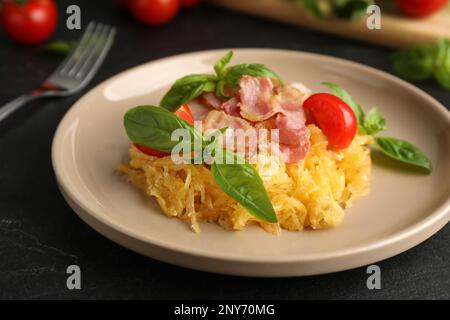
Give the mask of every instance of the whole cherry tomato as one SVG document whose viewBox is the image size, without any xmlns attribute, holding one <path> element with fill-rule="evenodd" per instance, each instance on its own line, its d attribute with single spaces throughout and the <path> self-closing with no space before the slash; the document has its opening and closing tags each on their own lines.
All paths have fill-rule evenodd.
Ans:
<svg viewBox="0 0 450 320">
<path fill-rule="evenodd" d="M 192 124 L 194 124 L 194 118 L 187 104 L 183 104 L 175 113 L 178 117 Z M 148 155 L 158 157 L 164 157 L 170 155 L 170 153 L 164 152 L 159 151 L 142 145 L 136 144 L 134 144 L 136 148 L 140 150 L 142 152 Z"/>
<path fill-rule="evenodd" d="M 398 7 L 406 14 L 413 17 L 425 17 L 430 15 L 436 12 L 442 8 L 447 4 L 448 0 L 396 0 Z"/>
<path fill-rule="evenodd" d="M 309 122 L 317 125 L 327 137 L 331 148 L 342 149 L 349 147 L 355 136 L 357 131 L 357 120 L 353 111 L 343 100 L 331 94 L 325 93 L 319 93 L 311 96 L 304 102 L 303 106 L 308 124 Z"/>
<path fill-rule="evenodd" d="M 5 0 L 2 5 L 0 13 L 0 24 L 7 35 L 17 42 L 25 44 L 36 44 L 47 40 L 53 33 L 56 27 L 58 14 L 56 5 L 53 0 L 33 0 L 23 1 Z"/>
<path fill-rule="evenodd" d="M 201 0 L 181 0 L 181 6 L 185 8 L 189 8 L 194 7 L 200 4 Z"/>
<path fill-rule="evenodd" d="M 179 9 L 180 5 L 180 0 L 129 0 L 128 4 L 131 12 L 137 20 L 143 23 L 153 25 L 158 25 L 163 24 L 169 21 L 175 17 Z"/>
</svg>

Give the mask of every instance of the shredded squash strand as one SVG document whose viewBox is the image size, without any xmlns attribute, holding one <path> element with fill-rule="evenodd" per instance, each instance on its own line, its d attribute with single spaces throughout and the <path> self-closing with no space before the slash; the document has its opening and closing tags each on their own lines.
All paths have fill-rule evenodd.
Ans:
<svg viewBox="0 0 450 320">
<path fill-rule="evenodd" d="M 243 230 L 247 225 L 255 224 L 267 231 L 276 234 L 283 228 L 292 231 L 298 231 L 305 228 L 318 229 L 338 226 L 344 219 L 344 208 L 350 207 L 355 199 L 368 193 L 371 177 L 370 149 L 366 146 L 371 143 L 371 136 L 357 135 L 351 145 L 345 150 L 336 151 L 328 150 L 328 140 L 317 126 L 308 126 L 311 133 L 311 148 L 305 160 L 295 164 L 285 164 L 275 157 L 259 162 L 255 166 L 261 177 L 269 194 L 278 217 L 278 224 L 273 224 L 262 221 L 252 216 L 234 200 L 224 193 L 216 184 L 209 169 L 204 165 L 174 164 L 169 157 L 157 158 L 146 155 L 133 146 L 129 150 L 131 161 L 126 165 L 120 165 L 118 171 L 126 175 L 135 186 L 149 196 L 154 197 L 165 214 L 170 217 L 175 217 L 189 224 L 193 231 L 200 232 L 199 221 L 216 222 L 225 228 L 231 230 Z"/>
</svg>

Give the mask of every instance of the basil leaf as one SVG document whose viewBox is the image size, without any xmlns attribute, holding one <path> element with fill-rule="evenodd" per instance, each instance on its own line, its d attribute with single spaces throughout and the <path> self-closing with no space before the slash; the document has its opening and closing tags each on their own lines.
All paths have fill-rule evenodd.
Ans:
<svg viewBox="0 0 450 320">
<path fill-rule="evenodd" d="M 365 132 L 370 135 L 376 134 L 377 133 L 386 129 L 386 120 L 381 114 L 378 110 L 377 108 L 372 108 L 367 114 L 365 117 L 364 126 Z"/>
<path fill-rule="evenodd" d="M 66 55 L 75 47 L 76 43 L 75 41 L 70 41 L 58 40 L 50 43 L 45 46 L 44 49 L 45 51 L 52 52 L 64 55 Z"/>
<path fill-rule="evenodd" d="M 317 18 L 322 19 L 324 18 L 324 15 L 319 5 L 317 0 L 300 0 L 300 2 L 303 2 L 304 7 L 314 16 Z"/>
<path fill-rule="evenodd" d="M 233 88 L 238 88 L 238 82 L 242 76 L 247 75 L 255 77 L 266 76 L 281 83 L 282 81 L 280 77 L 274 72 L 261 64 L 240 64 L 228 68 L 226 74 L 223 79 L 224 84 L 229 86 Z"/>
<path fill-rule="evenodd" d="M 435 66 L 436 49 L 432 46 L 426 45 L 422 45 L 412 48 L 397 52 L 391 55 L 391 59 L 393 64 L 393 68 L 396 73 L 403 78 L 412 81 L 424 80 L 432 76 Z"/>
<path fill-rule="evenodd" d="M 237 201 L 251 214 L 257 218 L 272 223 L 277 223 L 277 217 L 268 194 L 264 186 L 263 182 L 258 173 L 249 163 L 241 164 L 226 164 L 225 159 L 221 165 L 215 162 L 211 166 L 211 171 L 216 182 L 224 192 Z M 235 157 L 236 155 L 224 151 L 224 155 Z"/>
<path fill-rule="evenodd" d="M 356 117 L 358 125 L 360 129 L 363 129 L 365 116 L 364 112 L 362 108 L 350 95 L 350 94 L 337 84 L 329 82 L 325 82 L 321 84 L 323 84 L 327 86 L 331 89 L 332 93 L 341 99 L 349 105 L 349 106 L 353 111 Z"/>
<path fill-rule="evenodd" d="M 186 76 L 177 80 L 163 98 L 160 103 L 161 107 L 173 112 L 177 109 L 184 103 L 188 102 L 199 96 L 204 92 L 214 92 L 216 87 L 216 77 L 211 75 L 201 74 L 195 74 Z"/>
<path fill-rule="evenodd" d="M 431 173 L 432 169 L 432 165 L 430 160 L 425 156 L 423 152 L 416 147 L 410 143 L 406 141 L 394 138 L 388 137 L 377 137 L 375 139 L 376 145 L 383 153 L 392 158 L 405 163 L 421 168 L 426 170 L 426 172 Z"/>
<path fill-rule="evenodd" d="M 335 15 L 339 18 L 349 20 L 357 20 L 363 16 L 367 13 L 367 9 L 370 5 L 374 4 L 374 0 L 335 0 L 333 6 L 333 11 Z"/>
<path fill-rule="evenodd" d="M 164 152 L 171 152 L 174 147 L 180 142 L 178 141 L 172 141 L 171 138 L 172 132 L 177 129 L 187 129 L 191 137 L 191 144 L 194 144 L 195 139 L 202 139 L 201 134 L 188 122 L 179 118 L 174 114 L 163 108 L 155 106 L 138 106 L 128 111 L 124 117 L 124 124 L 127 134 L 132 142 Z"/>
<path fill-rule="evenodd" d="M 225 91 L 225 82 L 222 80 L 220 80 L 217 84 L 215 92 L 218 97 L 226 100 L 227 99 L 231 98 Z"/>
<path fill-rule="evenodd" d="M 224 134 L 225 134 L 228 129 L 228 127 L 224 127 L 220 129 L 218 129 L 216 130 L 205 136 L 204 135 L 203 144 L 205 145 L 209 145 L 213 144 L 217 145 L 219 140 L 215 139 Z M 214 138 L 212 142 L 211 143 L 211 138 Z"/>
<path fill-rule="evenodd" d="M 211 166 L 211 171 L 216 182 L 223 191 L 237 201 L 253 215 L 258 218 L 268 222 L 277 222 L 277 217 L 268 194 L 258 173 L 254 168 L 237 155 L 225 151 L 222 164 L 213 162 Z M 127 134 L 131 141 L 164 152 L 172 152 L 173 148 L 178 145 L 179 141 L 172 141 L 171 137 L 174 130 L 179 129 L 184 129 L 188 131 L 191 137 L 191 147 L 194 151 L 194 142 L 198 139 L 203 142 L 203 148 L 207 147 L 216 148 L 219 140 L 217 138 L 208 145 L 200 132 L 199 132 L 188 122 L 179 118 L 174 114 L 163 108 L 155 106 L 138 106 L 128 111 L 124 117 L 124 124 Z M 223 128 L 216 131 L 220 137 L 228 128 Z M 230 157 L 234 161 L 230 164 L 226 162 L 226 157 Z M 190 162 L 196 159 L 189 159 Z M 237 162 L 239 158 L 242 162 Z"/>
<path fill-rule="evenodd" d="M 439 40 L 437 47 L 436 68 L 434 74 L 436 81 L 445 89 L 450 90 L 450 41 L 447 39 Z"/>
<path fill-rule="evenodd" d="M 220 143 L 223 141 L 223 136 L 226 132 L 228 128 L 226 127 L 221 129 L 220 129 L 213 132 L 208 135 L 204 136 L 203 145 L 203 162 L 208 165 L 210 165 L 214 162 L 216 154 L 216 152 L 223 149 L 223 144 Z"/>
<path fill-rule="evenodd" d="M 220 79 L 223 77 L 226 65 L 230 62 L 233 56 L 233 52 L 231 51 L 230 51 L 215 64 L 214 69 L 216 73 L 218 78 Z"/>
</svg>

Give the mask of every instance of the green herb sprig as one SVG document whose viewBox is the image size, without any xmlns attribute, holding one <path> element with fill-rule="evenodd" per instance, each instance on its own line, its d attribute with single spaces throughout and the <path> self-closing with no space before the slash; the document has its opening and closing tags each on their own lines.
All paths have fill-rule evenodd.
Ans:
<svg viewBox="0 0 450 320">
<path fill-rule="evenodd" d="M 385 130 L 387 126 L 386 121 L 377 108 L 372 108 L 366 115 L 361 107 L 350 95 L 350 94 L 338 85 L 334 83 L 327 82 L 323 84 L 329 87 L 333 94 L 337 96 L 347 103 L 354 112 L 357 119 L 359 131 L 360 133 L 374 136 L 375 147 L 376 147 L 386 155 L 391 158 L 404 163 L 421 168 L 430 174 L 432 170 L 432 163 L 419 148 L 404 140 L 390 137 L 379 137 L 375 136 L 378 133 Z"/>
<path fill-rule="evenodd" d="M 227 67 L 233 56 L 233 52 L 231 50 L 214 65 L 215 74 L 198 74 L 188 75 L 177 80 L 163 98 L 160 103 L 161 107 L 173 112 L 181 105 L 192 100 L 205 92 L 215 92 L 220 97 L 225 99 L 230 97 L 225 93 L 225 87 L 237 88 L 239 79 L 244 75 L 255 76 L 253 77 L 263 76 L 267 76 L 278 82 L 282 82 L 279 76 L 274 72 L 261 64 L 239 64 L 231 67 Z"/>
<path fill-rule="evenodd" d="M 333 3 L 333 12 L 335 16 L 341 19 L 350 20 L 354 21 L 359 19 L 367 14 L 367 9 L 369 6 L 374 4 L 374 0 L 334 0 Z"/>
<path fill-rule="evenodd" d="M 170 152 L 180 141 L 172 141 L 171 136 L 172 132 L 177 129 L 182 129 L 187 130 L 191 138 L 191 150 L 195 151 L 194 143 L 196 139 L 200 139 L 202 147 L 201 152 L 211 144 L 217 144 L 217 137 L 213 142 L 209 143 L 209 139 L 196 129 L 189 123 L 179 118 L 171 112 L 163 108 L 155 106 L 138 106 L 128 111 L 124 117 L 124 124 L 127 134 L 131 141 L 164 152 Z M 234 161 L 230 164 L 225 160 L 219 163 L 214 162 L 214 156 L 211 165 L 211 171 L 214 178 L 219 187 L 227 194 L 242 205 L 251 214 L 257 218 L 267 222 L 273 223 L 277 222 L 277 217 L 269 196 L 258 173 L 251 165 L 244 161 Z M 236 160 L 238 156 L 228 151 L 223 153 L 225 157 Z M 226 128 L 219 130 L 220 134 L 224 132 Z"/>
<path fill-rule="evenodd" d="M 76 41 L 75 41 L 56 40 L 47 44 L 43 49 L 44 51 L 56 53 L 63 55 L 67 55 L 76 45 Z"/>
<path fill-rule="evenodd" d="M 367 13 L 367 9 L 370 5 L 374 4 L 374 0 L 331 0 L 327 1 L 309 0 L 292 0 L 297 3 L 303 5 L 305 9 L 311 13 L 315 17 L 319 19 L 324 19 L 326 15 L 326 11 L 331 11 L 334 17 L 345 20 L 358 20 Z M 328 10 L 324 9 L 325 5 Z M 323 6 L 319 3 L 322 2 Z"/>
<path fill-rule="evenodd" d="M 440 39 L 436 45 L 421 45 L 394 53 L 391 57 L 393 68 L 396 73 L 403 78 L 410 81 L 419 81 L 434 78 L 441 87 L 447 90 L 450 90 L 450 41 L 447 39 Z"/>
</svg>

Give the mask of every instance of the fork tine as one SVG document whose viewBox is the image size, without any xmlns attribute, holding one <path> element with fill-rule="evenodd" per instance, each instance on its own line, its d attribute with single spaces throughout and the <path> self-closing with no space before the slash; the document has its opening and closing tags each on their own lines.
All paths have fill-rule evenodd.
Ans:
<svg viewBox="0 0 450 320">
<path fill-rule="evenodd" d="M 107 25 L 103 27 L 103 31 L 99 38 L 98 42 L 95 48 L 91 53 L 85 60 L 75 75 L 75 79 L 79 79 L 86 78 L 82 80 L 85 81 L 94 75 L 101 64 L 105 58 L 113 43 L 114 38 L 116 33 L 116 29 Z"/>
<path fill-rule="evenodd" d="M 71 75 L 78 79 L 82 77 L 86 73 L 87 73 L 100 54 L 107 42 L 109 35 L 111 31 L 111 27 L 105 24 L 99 32 L 98 36 L 95 37 L 95 44 L 90 52 L 86 54 L 84 58 L 77 67 Z"/>
<path fill-rule="evenodd" d="M 92 53 L 96 48 L 99 41 L 104 28 L 104 24 L 98 23 L 92 32 L 85 45 L 80 55 L 73 65 L 72 64 L 70 68 L 67 73 L 69 77 L 74 77 L 86 60 Z"/>
<path fill-rule="evenodd" d="M 83 50 L 88 42 L 94 28 L 95 28 L 96 24 L 95 22 L 90 22 L 87 28 L 75 49 L 71 52 L 71 53 L 60 65 L 56 70 L 55 73 L 63 74 L 67 73 L 80 56 Z"/>
</svg>

